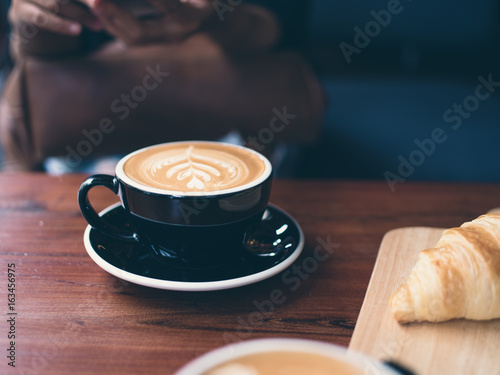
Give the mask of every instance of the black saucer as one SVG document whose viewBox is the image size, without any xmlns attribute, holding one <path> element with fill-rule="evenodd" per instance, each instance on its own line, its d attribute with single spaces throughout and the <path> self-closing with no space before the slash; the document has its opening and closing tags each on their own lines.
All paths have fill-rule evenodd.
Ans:
<svg viewBox="0 0 500 375">
<path fill-rule="evenodd" d="M 153 253 L 139 244 L 133 244 L 112 239 L 88 226 L 85 232 L 84 239 L 86 250 L 94 261 L 103 269 L 119 278 L 138 284 L 161 289 L 193 291 L 202 291 L 226 289 L 254 283 L 270 277 L 282 271 L 292 264 L 300 254 L 303 248 L 304 240 L 301 228 L 295 220 L 284 211 L 273 205 L 268 205 L 260 225 L 239 249 L 235 249 L 235 256 L 227 259 L 224 263 L 213 267 L 199 268 L 180 267 L 167 261 L 158 259 Z M 122 227 L 128 226 L 127 216 L 123 208 L 119 203 L 109 207 L 100 214 L 111 224 Z"/>
</svg>

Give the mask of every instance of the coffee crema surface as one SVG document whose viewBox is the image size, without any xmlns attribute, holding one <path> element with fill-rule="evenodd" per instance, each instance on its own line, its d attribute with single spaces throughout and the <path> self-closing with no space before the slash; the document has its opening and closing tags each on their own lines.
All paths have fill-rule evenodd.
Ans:
<svg viewBox="0 0 500 375">
<path fill-rule="evenodd" d="M 155 188 L 185 193 L 196 192 L 213 192 L 236 188 L 248 184 L 262 176 L 266 169 L 266 164 L 263 159 L 253 152 L 244 148 L 221 143 L 203 142 L 180 142 L 155 146 L 146 149 L 131 156 L 124 164 L 123 171 L 132 180 L 140 184 Z"/>
<path fill-rule="evenodd" d="M 334 374 L 339 375 L 362 375 L 362 371 L 342 361 L 316 354 L 299 352 L 284 352 L 275 351 L 271 352 L 253 354 L 242 357 L 218 366 L 204 373 L 203 375 L 286 375 L 330 375 Z"/>
</svg>

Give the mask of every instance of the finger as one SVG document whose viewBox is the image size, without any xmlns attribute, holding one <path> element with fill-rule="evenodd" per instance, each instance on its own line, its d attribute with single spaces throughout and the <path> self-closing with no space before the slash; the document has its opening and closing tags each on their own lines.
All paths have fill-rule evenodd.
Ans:
<svg viewBox="0 0 500 375">
<path fill-rule="evenodd" d="M 204 0 L 178 0 L 182 3 L 189 6 L 194 7 L 192 8 L 202 9 L 204 10 L 211 7 L 210 3 L 208 1 Z"/>
<path fill-rule="evenodd" d="M 144 33 L 149 36 L 149 39 L 154 39 L 154 41 L 167 41 L 172 42 L 179 41 L 186 37 L 194 31 L 199 28 L 203 21 L 209 17 L 213 10 L 209 2 L 205 0 L 191 0 L 183 1 L 177 0 L 177 10 L 167 13 L 165 17 L 160 19 L 153 19 L 144 21 L 143 25 Z M 161 2 L 166 0 L 147 0 L 153 2 L 157 1 Z"/>
<path fill-rule="evenodd" d="M 76 21 L 93 30 L 98 31 L 102 29 L 102 26 L 95 15 L 91 12 L 85 2 L 90 0 L 79 0 L 79 2 L 72 0 L 27 0 L 33 4 L 41 6 L 51 13 L 63 16 L 71 20 Z"/>
<path fill-rule="evenodd" d="M 88 8 L 73 2 L 68 4 L 61 7 L 59 14 L 69 19 L 78 21 L 84 26 L 94 31 L 99 31 L 103 29 L 103 25 L 94 13 L 92 13 Z"/>
<path fill-rule="evenodd" d="M 179 17 L 183 20 L 189 22 L 196 21 L 200 22 L 208 18 L 214 11 L 214 9 L 208 1 L 204 0 L 179 0 L 181 5 L 180 9 L 178 13 Z"/>
<path fill-rule="evenodd" d="M 170 29 L 174 29 L 178 32 L 184 33 L 184 37 L 201 27 L 205 21 L 209 18 L 214 11 L 214 8 L 205 0 L 181 0 L 181 9 L 174 16 L 168 26 Z"/>
<path fill-rule="evenodd" d="M 87 8 L 92 8 L 96 0 L 21 0 L 26 1 L 42 7 L 53 13 L 59 13 L 62 8 L 73 5 L 78 4 Z"/>
<path fill-rule="evenodd" d="M 32 25 L 41 29 L 61 34 L 74 36 L 80 34 L 82 29 L 81 24 L 75 21 L 69 20 L 54 14 L 47 10 L 30 2 L 17 2 L 13 4 L 15 8 L 10 13 L 11 21 L 15 27 L 20 27 L 23 25 Z"/>
<path fill-rule="evenodd" d="M 75 0 L 85 5 L 90 8 L 94 8 L 96 4 L 99 0 Z M 63 0 L 66 1 L 70 1 L 68 0 Z"/>
<path fill-rule="evenodd" d="M 128 44 L 135 44 L 141 42 L 143 38 L 143 29 L 139 20 L 138 20 L 126 10 L 112 3 L 101 2 L 94 10 L 106 30 L 112 35 Z"/>
<path fill-rule="evenodd" d="M 52 13 L 58 13 L 60 9 L 61 5 L 61 2 L 57 0 L 22 0 L 18 2 L 29 2 L 36 6 L 38 6 Z"/>
</svg>

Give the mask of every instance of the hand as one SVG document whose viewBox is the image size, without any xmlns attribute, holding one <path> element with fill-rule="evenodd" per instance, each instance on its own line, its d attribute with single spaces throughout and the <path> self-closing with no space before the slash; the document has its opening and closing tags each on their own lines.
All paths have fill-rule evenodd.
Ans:
<svg viewBox="0 0 500 375">
<path fill-rule="evenodd" d="M 9 20 L 15 32 L 19 34 L 23 37 L 28 37 L 22 33 L 29 34 L 34 28 L 38 29 L 64 35 L 75 36 L 80 34 L 83 26 L 95 31 L 101 30 L 102 26 L 100 22 L 90 9 L 94 4 L 94 0 L 13 0 L 9 12 Z"/>
<path fill-rule="evenodd" d="M 176 42 L 183 39 L 200 28 L 213 12 L 213 8 L 209 0 L 143 0 L 158 9 L 160 15 L 156 17 L 147 19 L 141 19 L 132 14 L 132 11 L 118 5 L 108 0 L 96 0 L 96 4 L 94 4 L 94 10 L 105 29 L 114 36 L 129 45 L 145 44 L 156 42 Z"/>
</svg>

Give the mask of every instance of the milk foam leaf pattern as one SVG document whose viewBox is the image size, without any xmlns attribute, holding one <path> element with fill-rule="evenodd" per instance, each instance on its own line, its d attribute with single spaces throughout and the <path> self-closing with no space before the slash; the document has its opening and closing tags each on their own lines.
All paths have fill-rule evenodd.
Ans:
<svg viewBox="0 0 500 375">
<path fill-rule="evenodd" d="M 242 159 L 222 150 L 216 150 L 204 149 L 191 145 L 182 149 L 168 150 L 152 155 L 145 159 L 140 169 L 148 184 L 169 189 L 178 189 L 182 191 L 213 191 L 243 184 L 250 178 L 248 167 Z"/>
<path fill-rule="evenodd" d="M 177 180 L 182 181 L 191 178 L 191 180 L 185 185 L 190 189 L 195 189 L 202 190 L 205 188 L 205 184 L 213 180 L 212 175 L 219 177 L 221 174 L 217 169 L 207 164 L 197 163 L 193 161 L 191 155 L 194 146 L 190 146 L 186 152 L 186 162 L 173 167 L 167 171 L 167 178 L 171 178 L 176 176 Z"/>
</svg>

